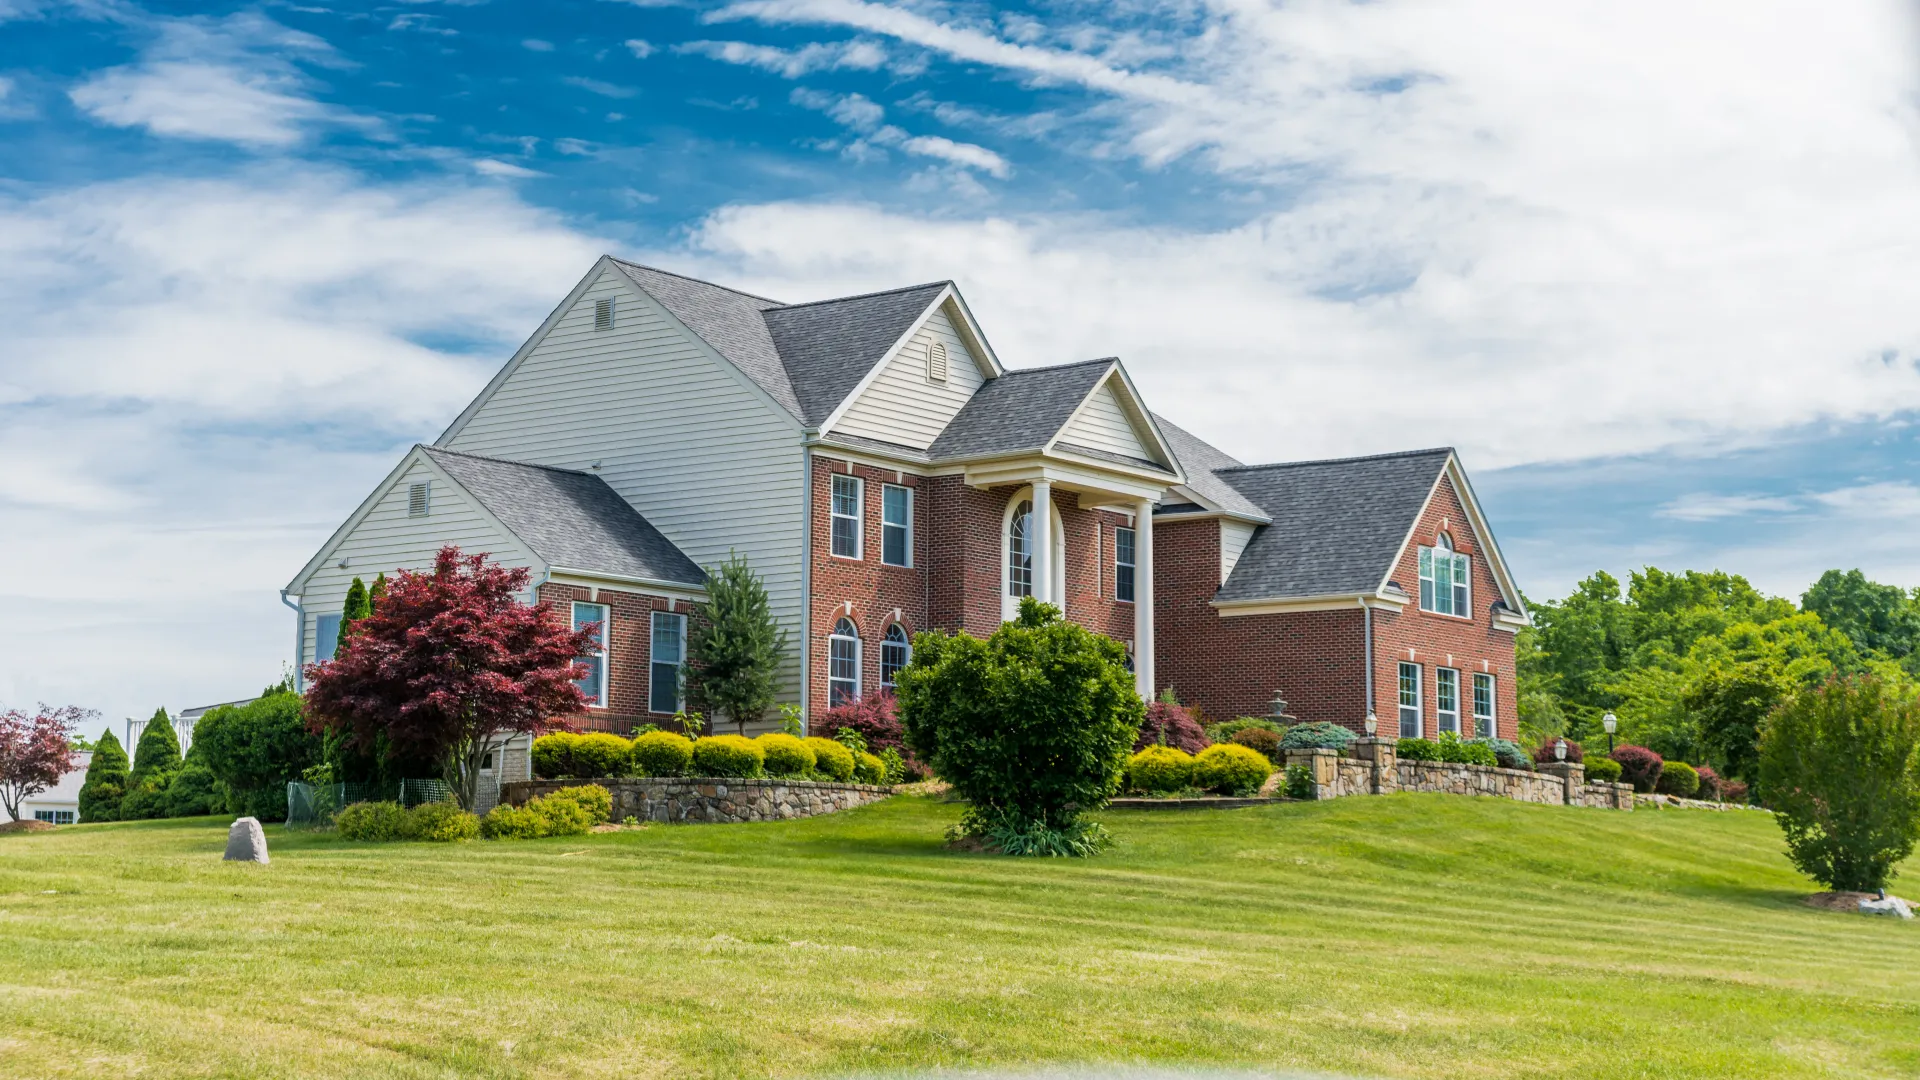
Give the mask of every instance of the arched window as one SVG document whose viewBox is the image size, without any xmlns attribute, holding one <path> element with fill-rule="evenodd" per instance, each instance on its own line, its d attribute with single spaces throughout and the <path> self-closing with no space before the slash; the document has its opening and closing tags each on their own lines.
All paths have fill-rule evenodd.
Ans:
<svg viewBox="0 0 1920 1080">
<path fill-rule="evenodd" d="M 1022 500 L 1013 511 L 1008 524 L 1008 554 L 1007 595 L 1015 597 L 1032 596 L 1032 523 L 1033 503 L 1029 500 Z"/>
<path fill-rule="evenodd" d="M 861 642 L 854 624 L 847 618 L 841 618 L 837 622 L 829 639 L 829 688 L 830 708 L 858 700 L 860 696 Z"/>
<path fill-rule="evenodd" d="M 911 644 L 907 633 L 900 624 L 895 623 L 888 628 L 883 642 L 880 663 L 880 684 L 883 689 L 892 690 L 895 686 L 898 674 L 908 664 L 911 654 Z"/>
</svg>

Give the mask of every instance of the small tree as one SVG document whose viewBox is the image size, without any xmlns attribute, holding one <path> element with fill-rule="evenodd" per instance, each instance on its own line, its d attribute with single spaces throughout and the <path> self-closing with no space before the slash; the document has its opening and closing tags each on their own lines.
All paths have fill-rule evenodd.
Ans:
<svg viewBox="0 0 1920 1080">
<path fill-rule="evenodd" d="M 1920 765 L 1920 706 L 1908 694 L 1898 694 L 1876 677 L 1837 679 L 1793 696 L 1769 717 L 1761 739 L 1759 769 L 1761 792 L 1785 834 L 1790 859 L 1802 872 L 1836 891 L 1869 891 L 1883 888 L 1920 837 Z"/>
<path fill-rule="evenodd" d="M 19 820 L 21 801 L 54 786 L 73 766 L 73 752 L 69 739 L 70 730 L 94 714 L 71 706 L 55 709 L 42 704 L 36 713 L 29 715 L 19 710 L 0 711 L 0 801 L 11 818 Z"/>
<path fill-rule="evenodd" d="M 367 614 L 371 613 L 386 594 L 388 586 L 384 572 L 380 572 L 376 577 L 375 581 L 368 590 L 368 601 Z"/>
<path fill-rule="evenodd" d="M 356 576 L 352 580 L 343 604 L 342 615 L 335 646 L 335 655 L 343 648 L 354 625 L 367 617 L 371 609 L 368 591 L 362 579 Z"/>
<path fill-rule="evenodd" d="M 743 557 L 731 552 L 725 563 L 707 570 L 707 600 L 697 607 L 701 617 L 690 634 L 688 682 L 692 697 L 710 711 L 720 711 L 744 733 L 745 723 L 764 714 L 775 702 L 779 666 L 787 645 L 787 634 L 774 621 L 765 587 Z"/>
<path fill-rule="evenodd" d="M 399 572 L 378 607 L 358 627 L 331 662 L 308 667 L 307 715 L 315 730 L 344 734 L 356 746 L 373 747 L 383 734 L 395 754 L 425 756 L 442 763 L 443 773 L 463 807 L 472 808 L 482 762 L 518 734 L 542 734 L 585 709 L 585 698 L 573 681 L 586 674 L 576 660 L 596 648 L 594 633 L 565 626 L 549 602 L 526 604 L 516 597 L 528 587 L 529 571 L 490 564 L 485 554 L 466 555 L 452 545 L 439 550 L 431 573 Z"/>
<path fill-rule="evenodd" d="M 97 740 L 78 799 L 79 821 L 92 822 L 117 820 L 128 777 L 128 759 L 119 741 L 109 729 Z"/>
<path fill-rule="evenodd" d="M 286 785 L 320 760 L 322 741 L 308 729 L 301 696 L 283 684 L 268 687 L 259 698 L 243 705 L 215 708 L 196 722 L 190 758 L 201 760 L 218 783 L 226 810 L 270 821 L 284 819 L 286 811 Z"/>
<path fill-rule="evenodd" d="M 180 766 L 182 759 L 178 738 L 166 709 L 160 708 L 144 728 L 136 745 L 130 776 L 136 782 L 156 773 L 164 774 L 173 772 Z"/>
<path fill-rule="evenodd" d="M 1105 836 L 1080 816 L 1105 804 L 1117 790 L 1144 713 L 1119 643 L 1061 619 L 1058 609 L 1024 598 L 1018 619 L 999 628 L 986 640 L 927 631 L 916 638 L 911 662 L 898 679 L 899 710 L 909 746 L 971 804 L 961 829 L 1008 853 L 1090 854 Z"/>
</svg>

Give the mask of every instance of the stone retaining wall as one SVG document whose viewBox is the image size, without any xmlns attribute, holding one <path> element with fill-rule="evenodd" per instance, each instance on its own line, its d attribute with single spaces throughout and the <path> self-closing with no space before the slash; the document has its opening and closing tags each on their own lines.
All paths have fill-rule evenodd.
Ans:
<svg viewBox="0 0 1920 1080">
<path fill-rule="evenodd" d="M 1480 765 L 1397 760 L 1394 739 L 1357 739 L 1348 757 L 1335 750 L 1286 750 L 1286 766 L 1303 765 L 1311 769 L 1317 799 L 1407 791 L 1502 797 L 1524 802 L 1632 810 L 1635 802 L 1630 784 L 1586 783 L 1582 764 L 1557 762 L 1541 765 L 1537 772 Z"/>
<path fill-rule="evenodd" d="M 697 822 L 730 823 L 803 818 L 864 805 L 892 795 L 892 787 L 778 779 L 687 778 L 612 778 L 589 780 L 534 780 L 502 784 L 502 801 L 516 805 L 566 787 L 592 783 L 607 788 L 612 797 L 611 821 L 620 822 L 631 816 L 640 821 L 671 823 Z"/>
</svg>

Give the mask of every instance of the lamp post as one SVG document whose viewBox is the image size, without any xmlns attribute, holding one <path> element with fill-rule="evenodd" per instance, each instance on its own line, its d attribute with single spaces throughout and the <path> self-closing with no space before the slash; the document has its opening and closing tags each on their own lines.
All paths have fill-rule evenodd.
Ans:
<svg viewBox="0 0 1920 1080">
<path fill-rule="evenodd" d="M 1609 757 L 1614 750 L 1614 737 L 1617 727 L 1617 717 L 1612 712 L 1608 712 L 1603 717 L 1602 723 L 1609 740 Z"/>
<path fill-rule="evenodd" d="M 1364 720 L 1364 727 L 1366 735 L 1370 738 L 1375 737 L 1377 733 L 1378 721 L 1376 714 L 1370 709 Z"/>
<path fill-rule="evenodd" d="M 1557 762 L 1564 762 L 1567 754 L 1567 745 L 1565 739 L 1556 739 L 1554 746 L 1554 755 Z"/>
</svg>

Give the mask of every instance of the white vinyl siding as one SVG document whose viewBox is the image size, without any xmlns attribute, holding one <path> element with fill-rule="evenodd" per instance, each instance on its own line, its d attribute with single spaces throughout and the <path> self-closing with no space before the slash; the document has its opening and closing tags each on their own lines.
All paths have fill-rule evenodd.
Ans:
<svg viewBox="0 0 1920 1080">
<path fill-rule="evenodd" d="M 645 295 L 631 289 L 611 266 L 577 300 L 486 402 L 444 443 L 449 449 L 580 470 L 599 462 L 598 474 L 699 566 L 717 565 L 735 548 L 763 579 L 774 615 L 795 642 L 805 638 L 800 595 L 807 491 L 800 431 L 796 423 Z M 593 330 L 596 300 L 614 298 L 617 317 L 611 330 Z M 783 697 L 798 698 L 800 651 L 791 649 Z"/>
<path fill-rule="evenodd" d="M 934 312 L 847 410 L 834 427 L 834 431 L 921 449 L 927 448 L 984 382 L 979 363 L 962 341 L 945 306 Z M 947 380 L 932 383 L 928 377 L 928 348 L 937 341 L 947 350 Z"/>
<path fill-rule="evenodd" d="M 1140 459 L 1153 460 L 1156 456 L 1141 437 L 1116 393 L 1116 380 L 1111 375 L 1090 397 L 1063 430 L 1057 441 L 1083 446 Z"/>
<path fill-rule="evenodd" d="M 359 576 L 369 587 L 382 571 L 392 578 L 398 569 L 430 570 L 439 548 L 453 543 L 467 553 L 490 552 L 494 562 L 508 567 L 534 567 L 535 559 L 518 541 L 494 526 L 461 489 L 443 481 L 433 484 L 432 513 L 424 518 L 409 515 L 410 486 L 437 478 L 426 461 L 416 459 L 389 482 L 364 518 L 331 551 L 301 589 L 301 605 L 306 620 L 302 630 L 301 664 L 314 662 L 317 626 L 322 616 L 340 616 L 352 579 Z M 343 569 L 338 565 L 343 558 L 349 565 Z"/>
<path fill-rule="evenodd" d="M 1257 527 L 1253 524 L 1222 519 L 1220 523 L 1220 540 L 1221 562 L 1220 583 L 1225 583 L 1251 539 Z"/>
</svg>

